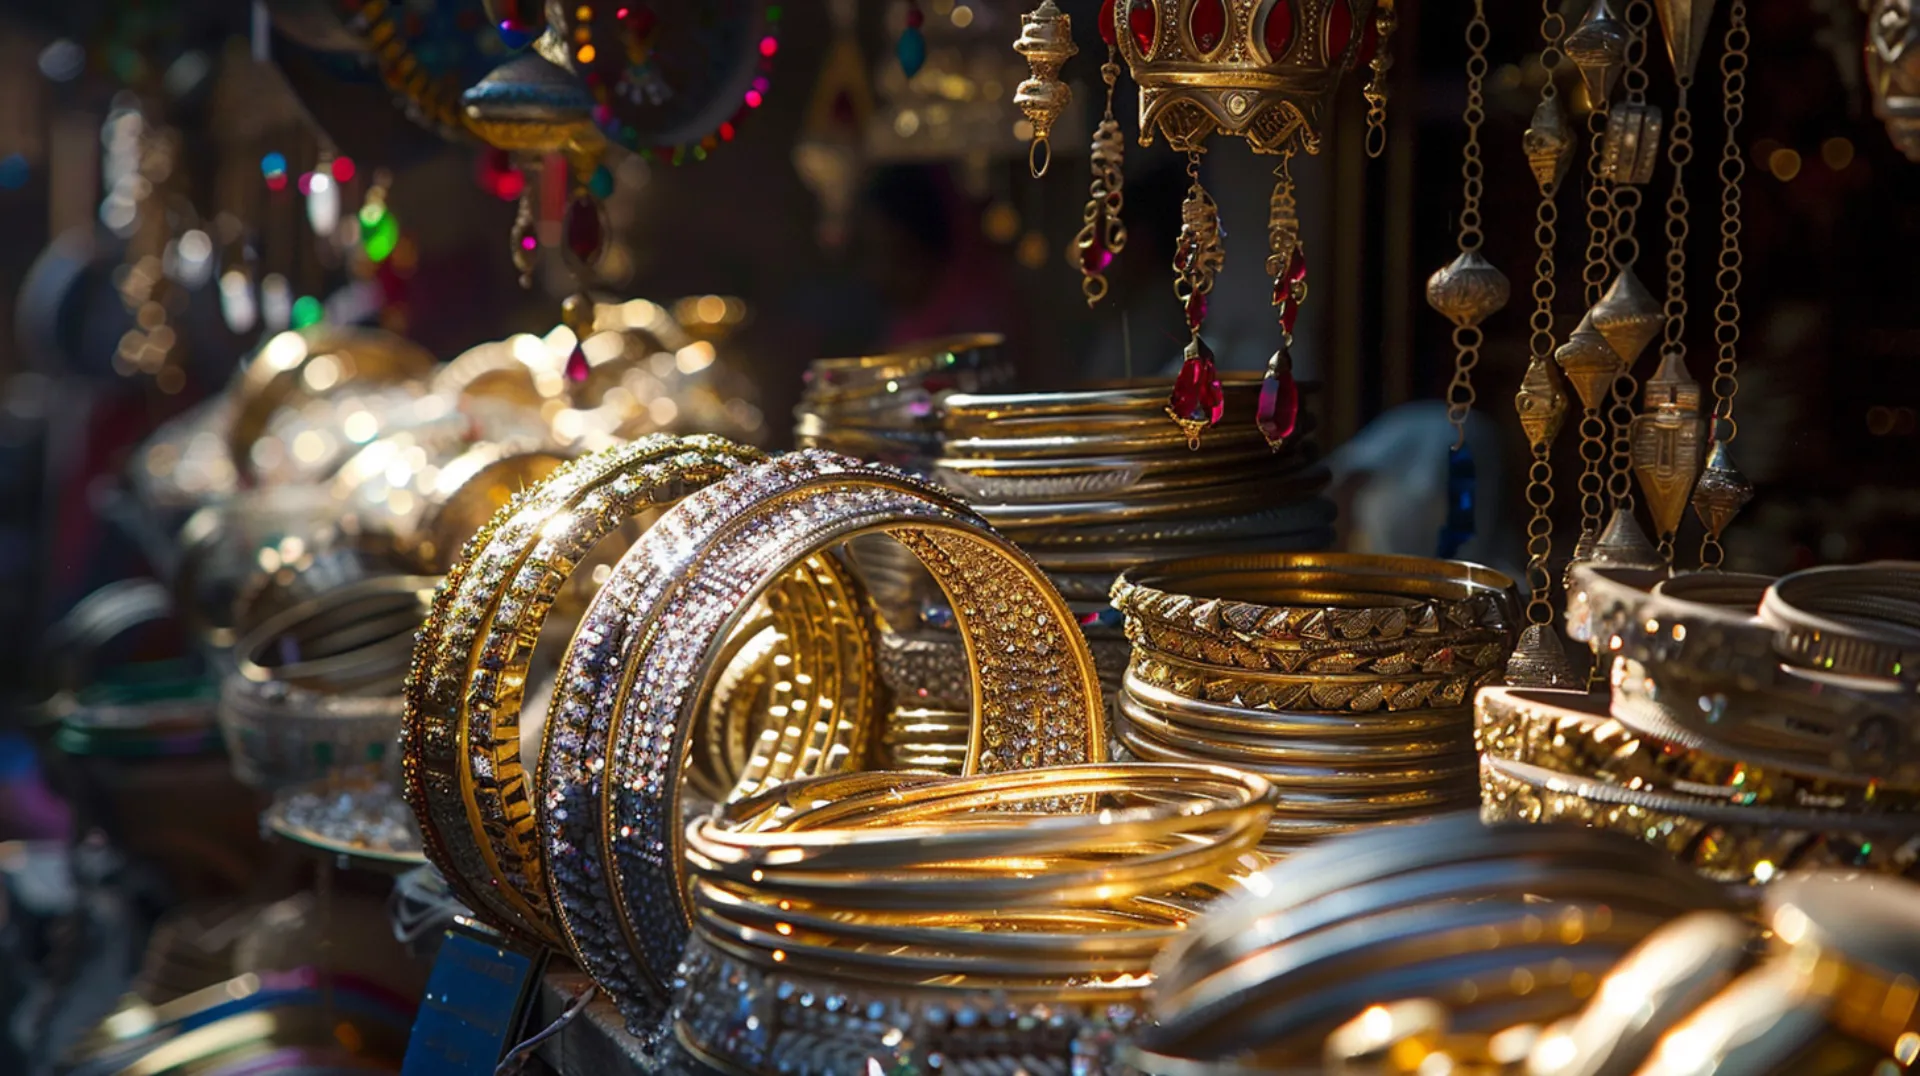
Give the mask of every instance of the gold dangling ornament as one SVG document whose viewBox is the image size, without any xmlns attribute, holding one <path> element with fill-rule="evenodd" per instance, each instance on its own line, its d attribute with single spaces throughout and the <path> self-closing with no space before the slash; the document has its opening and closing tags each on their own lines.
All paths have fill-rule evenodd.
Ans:
<svg viewBox="0 0 1920 1076">
<path fill-rule="evenodd" d="M 1176 272 L 1175 293 L 1182 303 L 1190 334 L 1183 363 L 1168 401 L 1167 412 L 1185 433 L 1190 449 L 1198 449 L 1202 432 L 1220 422 L 1224 414 L 1224 391 L 1211 350 L 1200 335 L 1214 278 L 1225 262 L 1217 205 L 1200 183 L 1200 153 L 1190 150 L 1187 170 L 1192 182 L 1182 206 L 1182 227 L 1176 246 L 1173 266 Z"/>
<path fill-rule="evenodd" d="M 1362 92 L 1367 107 L 1365 148 L 1369 158 L 1380 158 L 1385 150 L 1386 112 L 1388 100 L 1387 73 L 1393 64 L 1390 50 L 1391 36 L 1398 23 L 1392 0 L 1378 0 L 1368 34 L 1362 40 L 1358 62 L 1370 68 L 1371 75 Z"/>
<path fill-rule="evenodd" d="M 1030 172 L 1036 178 L 1044 176 L 1051 161 L 1050 135 L 1053 124 L 1071 101 L 1071 88 L 1059 78 L 1061 66 L 1078 51 L 1072 39 L 1070 17 L 1062 13 L 1053 0 L 1042 0 L 1040 6 L 1022 18 L 1022 33 L 1013 48 L 1029 62 L 1031 77 L 1017 86 L 1014 101 L 1034 128 L 1029 155 Z"/>
<path fill-rule="evenodd" d="M 1286 152 L 1276 170 L 1277 179 L 1270 201 L 1270 252 L 1266 269 L 1274 280 L 1272 302 L 1280 330 L 1280 345 L 1270 358 L 1260 390 L 1255 421 L 1270 449 L 1277 452 L 1298 427 L 1299 395 L 1291 353 L 1294 326 L 1307 293 L 1307 263 L 1299 231 L 1299 221 L 1290 170 L 1291 152 Z"/>
<path fill-rule="evenodd" d="M 575 278 L 577 290 L 562 303 L 561 320 L 575 335 L 575 344 L 564 367 L 564 374 L 569 384 L 580 385 L 588 379 L 592 370 L 583 345 L 594 330 L 595 305 L 585 290 L 589 282 L 596 278 L 598 265 L 605 253 L 609 225 L 604 207 L 585 177 L 593 176 L 598 169 L 597 159 L 582 154 L 571 161 L 572 191 L 563 217 L 562 244 L 563 256 Z"/>
<path fill-rule="evenodd" d="M 1117 32 L 1110 0 L 1104 7 L 1099 29 L 1108 47 L 1107 59 L 1100 70 L 1105 87 L 1105 112 L 1093 135 L 1090 154 L 1092 177 L 1088 201 L 1083 214 L 1083 226 L 1075 238 L 1083 280 L 1082 286 L 1089 308 L 1097 304 L 1109 291 L 1105 273 L 1126 244 L 1127 232 L 1121 218 L 1124 205 L 1124 136 L 1113 114 L 1114 89 L 1120 72 L 1115 44 Z"/>
</svg>

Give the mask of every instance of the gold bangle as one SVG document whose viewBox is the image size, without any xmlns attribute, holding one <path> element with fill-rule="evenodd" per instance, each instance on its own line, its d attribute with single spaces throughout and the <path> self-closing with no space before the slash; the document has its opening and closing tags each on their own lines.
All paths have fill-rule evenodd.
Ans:
<svg viewBox="0 0 1920 1076">
<path fill-rule="evenodd" d="M 1889 788 L 1873 777 L 1854 777 L 1825 768 L 1820 757 L 1742 749 L 1736 754 L 1718 754 L 1709 746 L 1642 735 L 1613 716 L 1607 695 L 1497 687 L 1483 688 L 1476 697 L 1476 736 L 1481 750 L 1491 756 L 1559 772 L 1584 775 L 1627 788 L 1671 793 L 1744 806 L 1777 806 L 1829 811 L 1896 812 L 1920 810 L 1920 798 L 1911 790 Z"/>
<path fill-rule="evenodd" d="M 1485 820 L 1575 824 L 1616 831 L 1644 840 L 1711 878 L 1746 884 L 1766 884 L 1789 866 L 1798 869 L 1839 868 L 1886 874 L 1909 874 L 1920 861 L 1920 827 L 1913 816 L 1896 813 L 1847 813 L 1773 807 L 1742 807 L 1696 797 L 1623 788 L 1590 778 L 1484 755 L 1481 762 L 1482 814 Z"/>
<path fill-rule="evenodd" d="M 1104 384 L 1081 390 L 1062 392 L 979 394 L 955 394 L 944 401 L 945 423 L 950 436 L 961 436 L 973 429 L 995 430 L 1020 429 L 1022 422 L 1033 419 L 1054 419 L 1071 416 L 1112 415 L 1133 417 L 1163 415 L 1166 404 L 1165 382 L 1138 379 Z M 1245 403 L 1252 404 L 1262 382 L 1258 376 L 1228 374 L 1222 377 L 1223 388 L 1229 397 L 1245 397 Z"/>
<path fill-rule="evenodd" d="M 1230 703 L 1250 711 L 1316 711 L 1324 713 L 1451 709 L 1463 706 L 1474 690 L 1499 678 L 1499 667 L 1450 674 L 1413 672 L 1391 675 L 1380 673 L 1319 674 L 1257 673 L 1250 670 L 1220 668 L 1169 655 L 1137 643 L 1127 674 L 1143 683 L 1193 700 Z"/>
<path fill-rule="evenodd" d="M 244 482 L 254 476 L 253 446 L 266 431 L 273 414 L 297 398 L 317 398 L 345 386 L 424 380 L 432 374 L 437 361 L 424 349 L 402 337 L 381 331 L 329 328 L 284 331 L 265 341 L 237 374 L 232 392 L 236 403 L 227 441 L 235 467 Z"/>
<path fill-rule="evenodd" d="M 1818 568 L 1785 575 L 1768 588 L 1759 606 L 1759 618 L 1776 630 L 1776 647 L 1789 663 L 1830 672 L 1898 680 L 1910 688 L 1920 684 L 1920 566 L 1904 562 L 1883 562 Z"/>
<path fill-rule="evenodd" d="M 1763 913 L 1772 930 L 1772 949 L 1796 974 L 1805 991 L 1826 1003 L 1828 1019 L 1837 1027 L 1902 1059 L 1902 1066 L 1920 1056 L 1920 991 L 1915 985 L 1920 969 L 1912 942 L 1920 925 L 1920 886 L 1890 879 L 1864 879 L 1842 873 L 1793 874 L 1766 892 Z"/>
<path fill-rule="evenodd" d="M 516 497 L 473 536 L 450 569 L 414 653 L 403 732 L 406 796 L 420 819 L 425 851 L 468 907 L 520 939 L 554 946 L 561 942 L 548 907 L 543 860 L 534 831 L 534 806 L 521 761 L 519 719 L 530 659 L 548 613 L 570 574 L 597 542 L 643 510 L 728 475 L 761 454 L 717 439 L 657 436 L 580 459 L 560 469 L 550 481 Z"/>
<path fill-rule="evenodd" d="M 1471 711 L 1464 707 L 1368 711 L 1363 714 L 1349 711 L 1295 711 L 1256 709 L 1188 697 L 1147 682 L 1129 669 L 1122 682 L 1122 691 L 1163 718 L 1198 731 L 1215 731 L 1267 738 L 1310 739 L 1356 737 L 1373 738 L 1430 734 L 1442 731 L 1456 732 L 1464 742 L 1471 725 Z"/>
<path fill-rule="evenodd" d="M 886 532 L 909 547 L 931 570 L 952 603 L 974 678 L 969 768 L 985 772 L 1103 758 L 1105 741 L 1098 681 L 1072 614 L 1035 565 L 957 501 L 892 469 L 812 449 L 792 454 L 702 491 L 668 511 L 621 562 L 588 611 L 567 654 L 541 760 L 545 840 L 561 922 L 576 958 L 631 1013 L 645 1012 L 660 998 L 689 931 L 679 782 L 695 711 L 717 672 L 708 656 L 764 587 L 812 552 L 860 534 Z M 829 721 L 858 720 L 836 708 Z"/>
<path fill-rule="evenodd" d="M 1277 482 L 1237 483 L 1196 490 L 1175 490 L 1116 499 L 1098 499 L 1053 503 L 1015 503 L 978 506 L 980 513 L 995 524 L 1013 528 L 1058 526 L 1096 520 L 1107 523 L 1192 517 L 1209 513 L 1238 514 L 1255 512 L 1311 497 L 1325 488 L 1331 476 L 1324 466 L 1318 464 L 1283 475 Z"/>
</svg>

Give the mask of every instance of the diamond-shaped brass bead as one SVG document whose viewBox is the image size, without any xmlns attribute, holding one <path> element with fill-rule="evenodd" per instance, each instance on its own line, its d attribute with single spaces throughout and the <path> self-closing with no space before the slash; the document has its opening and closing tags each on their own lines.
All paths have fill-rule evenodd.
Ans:
<svg viewBox="0 0 1920 1076">
<path fill-rule="evenodd" d="M 1555 351 L 1554 358 L 1586 410 L 1598 409 L 1609 399 L 1612 387 L 1624 368 L 1622 358 L 1588 319 L 1583 319 L 1566 342 Z"/>
<path fill-rule="evenodd" d="M 1695 512 L 1711 536 L 1717 540 L 1731 521 L 1754 496 L 1754 487 L 1735 467 L 1723 442 L 1715 441 L 1710 451 L 1704 467 L 1695 485 L 1691 501 Z"/>
<path fill-rule="evenodd" d="M 1581 22 L 1566 38 L 1563 51 L 1580 71 L 1590 99 L 1597 102 L 1607 99 L 1625 63 L 1630 31 L 1614 12 L 1611 0 L 1595 0 Z"/>
<path fill-rule="evenodd" d="M 1551 194 L 1562 180 L 1571 164 L 1573 155 L 1573 137 L 1564 106 L 1557 96 L 1542 99 L 1536 107 L 1529 127 L 1523 137 L 1523 150 L 1542 193 Z"/>
<path fill-rule="evenodd" d="M 1623 268 L 1589 315 L 1592 326 L 1604 337 L 1630 368 L 1665 325 L 1665 317 L 1661 307 L 1629 267 Z"/>
<path fill-rule="evenodd" d="M 1594 566 L 1639 569 L 1651 569 L 1664 567 L 1666 563 L 1631 512 L 1624 509 L 1616 509 L 1595 545 L 1589 562 Z"/>
<path fill-rule="evenodd" d="M 1557 634 L 1547 625 L 1528 625 L 1522 632 L 1505 670 L 1505 681 L 1509 686 L 1540 689 L 1576 689 L 1585 687 L 1585 679 L 1576 673 Z"/>
<path fill-rule="evenodd" d="M 1476 249 L 1460 252 L 1454 260 L 1431 275 L 1427 283 L 1426 294 L 1430 306 L 1458 326 L 1464 328 L 1475 326 L 1506 306 L 1510 297 L 1510 286 L 1507 277 Z"/>
<path fill-rule="evenodd" d="M 1560 429 L 1568 407 L 1568 397 L 1560 385 L 1551 363 L 1543 358 L 1535 358 L 1530 363 L 1515 398 L 1515 407 L 1531 447 L 1537 448 L 1552 441 Z"/>
</svg>

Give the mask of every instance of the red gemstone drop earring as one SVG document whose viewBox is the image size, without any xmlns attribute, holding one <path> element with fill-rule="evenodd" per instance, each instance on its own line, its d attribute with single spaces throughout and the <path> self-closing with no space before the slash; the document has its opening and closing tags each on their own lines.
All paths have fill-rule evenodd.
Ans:
<svg viewBox="0 0 1920 1076">
<path fill-rule="evenodd" d="M 1105 272 L 1126 244 L 1127 234 L 1121 219 L 1124 202 L 1124 138 L 1113 112 L 1114 89 L 1120 72 L 1116 50 L 1117 30 L 1114 0 L 1104 0 L 1098 26 L 1107 47 L 1107 59 L 1099 71 L 1105 84 L 1105 112 L 1092 137 L 1090 155 L 1092 176 L 1088 201 L 1083 214 L 1083 226 L 1075 239 L 1083 281 L 1083 292 L 1090 307 L 1096 305 L 1109 290 Z"/>
<path fill-rule="evenodd" d="M 583 345 L 594 329 L 595 307 L 586 288 L 605 252 L 608 224 L 603 205 L 589 183 L 599 164 L 594 157 L 583 155 L 569 161 L 571 192 L 562 223 L 563 236 L 562 251 L 576 282 L 576 291 L 562 303 L 561 320 L 575 335 L 576 343 L 564 367 L 565 379 L 574 384 L 584 383 L 592 370 Z"/>
<path fill-rule="evenodd" d="M 1200 335 L 1214 278 L 1225 262 L 1217 205 L 1200 183 L 1200 151 L 1189 151 L 1187 171 L 1192 182 L 1182 206 L 1182 226 L 1174 257 L 1176 296 L 1181 300 L 1191 336 L 1166 410 L 1186 435 L 1190 449 L 1198 449 L 1202 432 L 1219 423 L 1224 413 L 1224 392 L 1212 352 Z"/>
<path fill-rule="evenodd" d="M 1287 151 L 1275 171 L 1276 181 L 1270 201 L 1270 253 L 1266 266 L 1274 281 L 1272 302 L 1280 330 L 1280 345 L 1268 362 L 1259 397 L 1255 423 L 1271 449 L 1277 452 L 1296 430 L 1300 398 L 1293 372 L 1291 349 L 1294 326 L 1307 293 L 1307 263 L 1299 231 L 1296 202 L 1290 171 L 1291 151 Z"/>
</svg>

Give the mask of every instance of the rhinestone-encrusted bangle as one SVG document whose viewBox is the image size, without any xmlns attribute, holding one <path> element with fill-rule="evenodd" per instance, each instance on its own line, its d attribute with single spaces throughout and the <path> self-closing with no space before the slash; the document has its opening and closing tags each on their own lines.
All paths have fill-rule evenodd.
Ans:
<svg viewBox="0 0 1920 1076">
<path fill-rule="evenodd" d="M 948 591 L 974 671 L 974 724 L 966 769 L 985 772 L 1104 759 L 1105 732 L 1098 680 L 1071 612 L 1034 563 L 953 498 L 894 469 L 820 451 L 804 451 L 749 470 L 689 497 L 669 512 L 629 551 L 591 605 L 564 664 L 542 759 L 543 822 L 559 917 L 577 958 L 637 1023 L 656 1014 L 688 933 L 680 784 L 701 702 L 714 678 L 713 655 L 768 584 L 809 554 L 862 533 L 885 532 L 910 547 Z"/>
<path fill-rule="evenodd" d="M 403 731 L 407 796 L 421 822 L 425 848 L 462 900 L 489 921 L 523 939 L 557 946 L 534 828 L 533 804 L 520 761 L 519 722 L 523 688 L 535 640 L 564 583 L 595 544 L 649 507 L 674 500 L 765 456 L 756 451 L 713 437 L 674 438 L 660 434 L 576 460 L 508 504 L 467 543 L 440 590 L 416 648 Z"/>
</svg>

